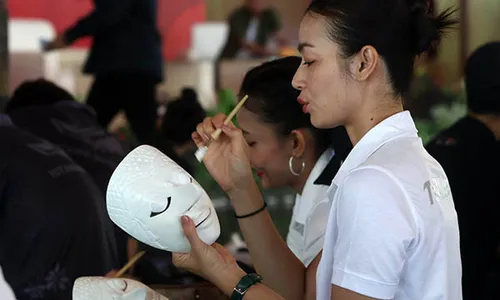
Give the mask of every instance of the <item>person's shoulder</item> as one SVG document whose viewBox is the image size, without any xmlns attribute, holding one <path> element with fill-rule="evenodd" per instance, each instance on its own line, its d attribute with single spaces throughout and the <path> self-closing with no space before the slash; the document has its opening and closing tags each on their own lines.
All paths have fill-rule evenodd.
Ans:
<svg viewBox="0 0 500 300">
<path fill-rule="evenodd" d="M 343 187 L 355 191 L 359 189 L 368 191 L 384 190 L 389 188 L 398 190 L 402 189 L 392 169 L 376 164 L 363 164 L 356 168 L 355 168 L 348 172 L 343 181 Z"/>
<path fill-rule="evenodd" d="M 372 165 L 368 166 L 361 166 L 352 170 L 346 175 L 341 184 L 339 190 L 340 194 L 337 200 L 333 204 L 338 215 L 341 220 L 341 216 L 360 216 L 359 221 L 364 220 L 368 223 L 376 224 L 379 222 L 386 222 L 387 218 L 403 220 L 412 230 L 416 228 L 416 218 L 414 212 L 414 208 L 407 189 L 403 182 L 391 171 L 380 166 Z M 354 221 L 344 219 L 344 222 L 351 223 Z"/>
</svg>

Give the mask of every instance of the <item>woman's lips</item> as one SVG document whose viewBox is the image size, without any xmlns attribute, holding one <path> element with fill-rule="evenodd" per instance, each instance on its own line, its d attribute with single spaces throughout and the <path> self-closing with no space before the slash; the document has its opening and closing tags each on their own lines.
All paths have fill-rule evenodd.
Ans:
<svg viewBox="0 0 500 300">
<path fill-rule="evenodd" d="M 297 98 L 298 103 L 301 105 L 302 105 L 302 109 L 303 113 L 308 113 L 308 108 L 307 110 L 308 104 L 308 103 L 302 99 L 301 98 Z"/>
</svg>

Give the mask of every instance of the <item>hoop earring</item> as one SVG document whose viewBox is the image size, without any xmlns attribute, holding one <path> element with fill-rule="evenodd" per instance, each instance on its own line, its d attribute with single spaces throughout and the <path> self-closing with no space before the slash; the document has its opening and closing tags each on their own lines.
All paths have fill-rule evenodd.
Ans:
<svg viewBox="0 0 500 300">
<path fill-rule="evenodd" d="M 302 160 L 301 165 L 301 170 L 299 172 L 295 172 L 293 168 L 293 162 L 294 158 L 292 155 L 289 160 L 289 169 L 292 174 L 296 176 L 300 176 L 304 170 L 305 168 L 305 164 L 304 160 Z"/>
</svg>

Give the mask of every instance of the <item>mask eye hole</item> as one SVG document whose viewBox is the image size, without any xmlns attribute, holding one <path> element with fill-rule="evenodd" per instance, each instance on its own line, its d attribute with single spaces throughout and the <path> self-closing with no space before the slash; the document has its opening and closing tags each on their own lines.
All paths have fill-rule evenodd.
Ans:
<svg viewBox="0 0 500 300">
<path fill-rule="evenodd" d="M 171 203 L 171 197 L 169 196 L 167 200 L 167 204 L 165 208 L 165 209 L 162 210 L 158 212 L 151 211 L 150 218 L 152 218 L 161 214 L 166 211 L 169 207 Z"/>
</svg>

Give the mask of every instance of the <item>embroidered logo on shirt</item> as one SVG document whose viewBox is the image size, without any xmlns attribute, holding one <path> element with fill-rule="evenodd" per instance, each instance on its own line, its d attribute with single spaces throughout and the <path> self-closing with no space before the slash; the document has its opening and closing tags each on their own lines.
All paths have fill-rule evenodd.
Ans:
<svg viewBox="0 0 500 300">
<path fill-rule="evenodd" d="M 296 231 L 302 236 L 303 236 L 304 232 L 304 226 L 305 228 L 304 224 L 302 224 L 298 222 L 295 221 L 292 226 L 292 228 Z"/>
</svg>

